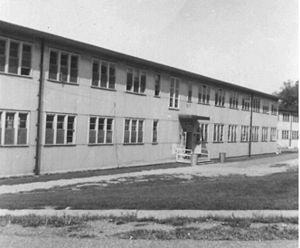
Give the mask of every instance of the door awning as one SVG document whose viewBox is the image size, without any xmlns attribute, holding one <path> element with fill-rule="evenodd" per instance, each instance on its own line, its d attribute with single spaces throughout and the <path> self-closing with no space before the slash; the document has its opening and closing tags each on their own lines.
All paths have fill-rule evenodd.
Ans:
<svg viewBox="0 0 300 248">
<path fill-rule="evenodd" d="M 210 120 L 210 117 L 205 116 L 191 115 L 183 114 L 179 114 L 179 119 L 184 120 Z"/>
</svg>

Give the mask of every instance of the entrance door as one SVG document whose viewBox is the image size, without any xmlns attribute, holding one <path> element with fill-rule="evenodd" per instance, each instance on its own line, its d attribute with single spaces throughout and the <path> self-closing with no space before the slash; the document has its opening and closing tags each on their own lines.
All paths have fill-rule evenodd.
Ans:
<svg viewBox="0 0 300 248">
<path fill-rule="evenodd" d="M 185 142 L 186 140 L 185 144 L 185 148 L 187 149 L 190 149 L 191 151 L 192 147 L 192 132 L 185 132 L 186 137 Z"/>
</svg>

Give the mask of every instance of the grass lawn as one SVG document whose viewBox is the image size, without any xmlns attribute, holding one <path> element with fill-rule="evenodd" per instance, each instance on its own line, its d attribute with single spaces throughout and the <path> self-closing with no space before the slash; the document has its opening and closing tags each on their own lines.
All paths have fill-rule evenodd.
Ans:
<svg viewBox="0 0 300 248">
<path fill-rule="evenodd" d="M 99 184 L 76 187 L 76 185 L 59 188 L 55 188 L 48 190 L 43 190 L 14 194 L 8 194 L 0 195 L 0 208 L 18 209 L 29 208 L 43 208 L 46 206 L 51 206 L 57 209 L 63 209 L 67 207 L 74 209 L 182 209 L 223 210 L 279 209 L 288 210 L 294 210 L 298 209 L 298 171 L 289 171 L 287 172 L 258 177 L 251 177 L 236 175 L 209 178 L 203 177 L 195 177 L 191 179 L 179 179 L 172 176 L 148 176 L 141 179 L 145 180 L 136 180 L 142 178 L 129 178 L 124 182 L 117 181 L 106 186 Z"/>
</svg>

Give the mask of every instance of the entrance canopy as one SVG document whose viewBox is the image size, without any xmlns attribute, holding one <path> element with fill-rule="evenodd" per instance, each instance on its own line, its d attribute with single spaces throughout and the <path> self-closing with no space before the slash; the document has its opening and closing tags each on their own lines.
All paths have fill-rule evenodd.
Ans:
<svg viewBox="0 0 300 248">
<path fill-rule="evenodd" d="M 199 120 L 210 120 L 210 117 L 204 116 L 193 115 L 183 114 L 179 114 L 179 119 L 184 120 L 196 120 L 194 121 Z"/>
</svg>

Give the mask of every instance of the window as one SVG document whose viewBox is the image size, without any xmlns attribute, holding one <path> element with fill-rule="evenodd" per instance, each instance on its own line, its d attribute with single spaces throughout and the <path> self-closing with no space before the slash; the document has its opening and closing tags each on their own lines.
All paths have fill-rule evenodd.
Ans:
<svg viewBox="0 0 300 248">
<path fill-rule="evenodd" d="M 277 115 L 277 105 L 275 104 L 271 104 L 271 114 L 273 115 Z"/>
<path fill-rule="evenodd" d="M 283 118 L 284 123 L 285 122 L 289 122 L 289 114 L 288 113 L 284 113 L 282 114 Z"/>
<path fill-rule="evenodd" d="M 55 144 L 63 145 L 70 144 L 75 144 L 75 115 L 59 114 L 52 114 L 48 113 L 50 114 L 46 114 L 46 122 L 45 139 L 45 143 L 46 145 Z"/>
<path fill-rule="evenodd" d="M 111 144 L 112 142 L 113 128 L 113 119 L 111 118 L 99 117 L 92 116 L 89 120 L 89 144 Z"/>
<path fill-rule="evenodd" d="M 139 72 L 138 70 L 134 70 L 130 69 L 127 72 L 127 76 L 126 91 L 142 94 L 145 92 L 146 86 L 146 76 L 145 72 Z"/>
<path fill-rule="evenodd" d="M 298 138 L 298 131 L 292 131 L 292 139 L 297 140 Z"/>
<path fill-rule="evenodd" d="M 268 128 L 266 127 L 262 127 L 262 140 L 261 138 L 262 142 L 267 142 L 268 140 Z"/>
<path fill-rule="evenodd" d="M 187 100 L 190 104 L 192 101 L 192 84 L 189 84 L 188 87 L 188 98 Z"/>
<path fill-rule="evenodd" d="M 293 115 L 292 117 L 292 121 L 298 123 L 298 116 Z"/>
<path fill-rule="evenodd" d="M 0 71 L 2 72 L 21 75 L 28 76 L 30 76 L 31 72 L 32 49 L 32 46 L 23 42 L 15 41 L 8 39 L 6 39 L 0 38 Z"/>
<path fill-rule="evenodd" d="M 277 132 L 276 128 L 271 128 L 270 139 L 270 141 L 276 141 L 276 136 Z"/>
<path fill-rule="evenodd" d="M 289 139 L 289 131 L 287 130 L 282 130 L 282 139 Z"/>
<path fill-rule="evenodd" d="M 179 80 L 176 78 L 171 78 L 170 88 L 170 92 L 169 107 L 172 108 L 179 108 Z"/>
<path fill-rule="evenodd" d="M 222 124 L 214 124 L 214 132 L 213 141 L 216 142 L 223 142 L 223 129 L 224 125 Z"/>
<path fill-rule="evenodd" d="M 135 119 L 125 119 L 124 134 L 124 143 L 127 144 L 139 144 L 143 143 L 143 125 L 144 121 L 143 120 Z"/>
<path fill-rule="evenodd" d="M 249 141 L 249 126 L 246 126 L 242 125 L 241 128 L 241 142 L 245 142 Z"/>
<path fill-rule="evenodd" d="M 196 131 L 196 140 L 197 144 L 204 143 L 202 142 L 207 142 L 208 134 L 208 124 L 203 123 L 199 123 L 199 124 Z"/>
<path fill-rule="evenodd" d="M 236 135 L 237 125 L 229 125 L 228 128 L 228 142 L 236 142 Z"/>
<path fill-rule="evenodd" d="M 225 91 L 222 89 L 217 89 L 215 93 L 215 106 L 220 106 L 224 107 L 225 101 Z"/>
<path fill-rule="evenodd" d="M 257 126 L 253 126 L 252 128 L 251 137 L 251 141 L 256 142 L 260 141 L 259 140 L 259 127 Z"/>
<path fill-rule="evenodd" d="M 253 98 L 253 110 L 254 112 L 258 112 L 259 114 L 260 110 L 260 99 L 258 98 Z"/>
<path fill-rule="evenodd" d="M 30 115 L 26 112 L 4 111 L 0 111 L 0 145 L 25 145 L 29 142 L 27 140 L 28 134 L 28 117 Z"/>
<path fill-rule="evenodd" d="M 199 85 L 198 92 L 198 103 L 207 104 L 209 104 L 210 96 L 210 88 L 205 85 L 201 85 L 200 87 Z"/>
<path fill-rule="evenodd" d="M 158 73 L 155 77 L 155 83 L 154 96 L 160 96 L 160 76 Z"/>
<path fill-rule="evenodd" d="M 158 120 L 154 120 L 153 123 L 153 129 L 152 127 L 153 134 L 152 139 L 152 143 L 157 143 L 158 141 L 158 136 L 157 138 L 158 134 Z"/>
<path fill-rule="evenodd" d="M 242 110 L 247 111 L 249 111 L 250 107 L 250 96 L 243 96 L 242 101 Z"/>
<path fill-rule="evenodd" d="M 265 114 L 269 113 L 269 102 L 267 101 L 263 101 L 263 113 L 267 113 Z"/>
<path fill-rule="evenodd" d="M 48 77 L 50 80 L 54 80 L 64 82 L 73 83 L 77 83 L 78 73 L 78 56 L 69 53 L 53 50 L 50 51 L 49 68 L 49 72 Z"/>
<path fill-rule="evenodd" d="M 231 92 L 230 96 L 229 103 L 230 108 L 237 109 L 238 109 L 238 93 L 236 92 Z"/>
<path fill-rule="evenodd" d="M 103 88 L 115 89 L 116 74 L 115 65 L 110 63 L 105 62 L 96 60 L 93 61 L 92 70 L 92 86 Z"/>
</svg>

